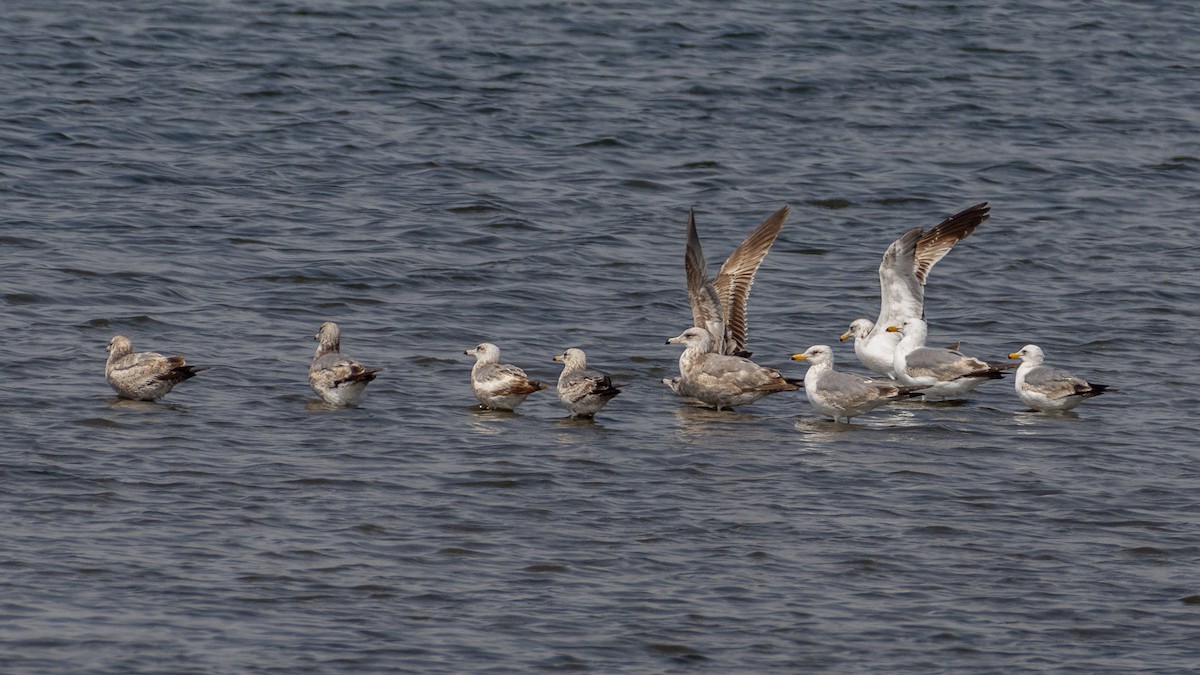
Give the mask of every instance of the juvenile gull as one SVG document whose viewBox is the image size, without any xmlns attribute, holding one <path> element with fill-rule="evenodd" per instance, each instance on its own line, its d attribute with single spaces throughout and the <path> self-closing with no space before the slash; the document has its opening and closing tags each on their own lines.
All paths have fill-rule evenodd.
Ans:
<svg viewBox="0 0 1200 675">
<path fill-rule="evenodd" d="M 705 328 L 692 327 L 680 335 L 667 340 L 667 344 L 684 344 L 686 348 L 679 358 L 680 375 L 677 393 L 719 409 L 752 403 L 772 393 L 801 389 L 799 382 L 786 379 L 776 370 L 758 365 L 744 357 L 721 354 L 712 351 L 712 335 Z"/>
<path fill-rule="evenodd" d="M 933 266 L 947 254 L 956 243 L 969 235 L 990 216 L 988 203 L 983 202 L 949 217 L 927 232 L 919 227 L 910 229 L 888 247 L 879 266 L 881 297 L 880 313 L 875 323 L 866 318 L 855 319 L 850 325 L 849 330 L 840 336 L 841 341 L 854 337 L 855 354 L 866 367 L 879 374 L 894 377 L 894 353 L 900 337 L 886 330 L 888 326 L 901 324 L 908 317 L 924 319 L 924 293 L 926 280 Z"/>
<path fill-rule="evenodd" d="M 1044 352 L 1038 345 L 1028 344 L 1019 351 L 1008 355 L 1012 359 L 1020 358 L 1022 362 L 1015 375 L 1015 389 L 1021 400 L 1035 410 L 1043 412 L 1064 411 L 1071 410 L 1087 398 L 1100 395 L 1108 391 L 1116 391 L 1107 385 L 1088 382 L 1064 370 L 1044 365 Z"/>
<path fill-rule="evenodd" d="M 711 349 L 716 353 L 749 357 L 747 349 L 748 330 L 746 316 L 748 298 L 757 271 L 779 233 L 790 212 L 790 207 L 785 205 L 765 219 L 727 258 L 714 279 L 709 279 L 695 223 L 694 210 L 689 209 L 685 263 L 686 279 L 694 326 L 708 330 L 713 337 Z"/>
<path fill-rule="evenodd" d="M 1004 366 L 996 366 L 954 350 L 924 346 L 928 328 L 923 320 L 909 317 L 900 325 L 887 326 L 887 331 L 902 333 L 902 338 L 895 348 L 894 363 L 895 378 L 903 385 L 925 387 L 920 393 L 929 399 L 944 399 L 960 397 L 972 391 L 984 381 L 1001 378 Z"/>
<path fill-rule="evenodd" d="M 576 348 L 569 348 L 563 353 L 555 356 L 553 360 L 563 362 L 563 369 L 557 383 L 557 392 L 559 399 L 574 418 L 591 418 L 621 391 L 613 385 L 608 375 L 587 368 L 585 352 Z"/>
<path fill-rule="evenodd" d="M 489 343 L 481 343 L 476 348 L 465 350 L 466 354 L 475 356 L 477 360 L 472 369 L 471 377 L 472 389 L 481 406 L 494 410 L 511 411 L 523 402 L 529 394 L 547 388 L 546 384 L 528 378 L 523 370 L 512 365 L 499 363 L 500 351 L 496 345 Z"/>
<path fill-rule="evenodd" d="M 355 406 L 360 402 L 368 383 L 375 379 L 377 374 L 382 369 L 368 369 L 355 359 L 340 353 L 340 329 L 335 322 L 324 322 L 315 337 L 318 342 L 309 370 L 309 383 L 313 390 L 328 404 L 336 406 Z"/>
<path fill-rule="evenodd" d="M 108 354 L 105 370 L 106 380 L 121 398 L 148 401 L 152 401 L 165 395 L 176 385 L 208 368 L 188 366 L 183 356 L 167 356 L 154 352 L 133 353 L 131 341 L 125 336 L 118 335 L 113 337 L 107 347 Z"/>
<path fill-rule="evenodd" d="M 810 365 L 804 377 L 804 390 L 809 402 L 818 412 L 832 417 L 835 422 L 840 418 L 845 418 L 848 424 L 850 418 L 870 411 L 890 401 L 907 397 L 922 388 L 916 387 L 898 386 L 894 380 L 876 380 L 833 370 L 834 359 L 831 347 L 824 345 L 815 345 L 801 354 L 794 354 L 791 359 L 807 361 Z"/>
</svg>

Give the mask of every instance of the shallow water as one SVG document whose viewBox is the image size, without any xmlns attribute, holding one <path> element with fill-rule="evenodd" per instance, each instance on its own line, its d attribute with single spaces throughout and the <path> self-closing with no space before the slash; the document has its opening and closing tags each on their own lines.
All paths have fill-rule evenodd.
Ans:
<svg viewBox="0 0 1200 675">
<path fill-rule="evenodd" d="M 681 9 L 630 3 L 582 5 L 463 2 L 316 5 L 280 2 L 60 3 L 53 9 L 11 8 L 0 26 L 0 193 L 3 197 L 3 422 L 0 652 L 7 672 L 531 671 L 748 672 L 944 670 L 1175 671 L 1196 668 L 1200 604 L 1196 440 L 1200 138 L 1196 10 L 1190 3 L 958 3 L 951 6 L 694 2 Z M 933 270 L 927 292 L 931 337 L 993 361 L 1032 341 L 1056 364 L 1121 389 L 1059 417 L 1025 412 L 1006 381 L 985 384 L 965 405 L 900 403 L 843 425 L 821 420 L 800 395 L 780 394 L 732 413 L 690 408 L 658 382 L 675 372 L 678 350 L 662 344 L 690 323 L 681 265 L 686 208 L 694 205 L 711 270 L 763 218 L 786 202 L 793 214 L 759 274 L 749 306 L 754 359 L 802 375 L 787 356 L 819 342 L 833 344 L 842 369 L 856 369 L 850 347 L 835 340 L 854 317 L 876 315 L 878 256 L 901 233 L 986 199 L 994 215 Z M 485 339 L 537 378 L 556 379 L 555 353 L 578 345 L 625 390 L 594 422 L 567 421 L 551 392 L 536 394 L 514 415 L 473 410 L 466 349 Z M 169 351 L 211 368 L 155 405 L 116 401 L 103 379 L 104 345 L 119 332 L 139 349 Z M 341 324 L 344 350 L 383 372 L 357 410 L 316 407 L 304 373 L 323 320 Z"/>
</svg>

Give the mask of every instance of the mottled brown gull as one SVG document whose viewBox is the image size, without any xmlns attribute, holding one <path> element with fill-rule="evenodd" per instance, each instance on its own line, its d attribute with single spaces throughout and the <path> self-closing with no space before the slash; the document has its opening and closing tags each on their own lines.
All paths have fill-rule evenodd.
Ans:
<svg viewBox="0 0 1200 675">
<path fill-rule="evenodd" d="M 892 325 L 898 325 L 908 318 L 924 319 L 924 297 L 926 280 L 933 266 L 947 254 L 956 243 L 969 235 L 990 216 L 988 203 L 982 202 L 949 217 L 926 232 L 920 227 L 910 229 L 888 247 L 879 266 L 881 303 L 879 315 L 875 323 L 866 318 L 855 319 L 851 324 L 848 331 L 841 335 L 841 341 L 853 337 L 856 357 L 871 371 L 894 378 L 894 353 L 900 337 L 885 330 Z"/>
<path fill-rule="evenodd" d="M 476 356 L 476 362 L 472 368 L 471 379 L 472 389 L 481 406 L 494 410 L 511 411 L 525 400 L 528 395 L 548 387 L 545 383 L 528 378 L 524 371 L 513 365 L 499 363 L 500 351 L 496 345 L 489 343 L 482 343 L 472 349 L 468 349 L 464 353 Z"/>
<path fill-rule="evenodd" d="M 1085 399 L 1116 390 L 1104 384 L 1090 383 L 1064 370 L 1044 365 L 1044 352 L 1038 345 L 1028 344 L 1017 352 L 1009 354 L 1009 358 L 1023 360 L 1015 375 L 1015 391 L 1023 402 L 1035 410 L 1043 412 L 1070 411 Z"/>
<path fill-rule="evenodd" d="M 187 365 L 184 357 L 179 355 L 167 356 L 154 352 L 134 353 L 129 338 L 119 335 L 112 338 L 107 348 L 108 354 L 105 370 L 106 380 L 121 398 L 149 401 L 157 399 L 168 393 L 174 386 L 206 369 Z"/>
<path fill-rule="evenodd" d="M 834 421 L 844 417 L 849 424 L 850 418 L 870 411 L 888 402 L 907 397 L 922 388 L 901 386 L 893 380 L 877 380 L 834 370 L 832 348 L 826 345 L 816 345 L 807 349 L 804 353 L 792 355 L 792 359 L 805 361 L 810 364 L 804 378 L 804 389 L 809 402 L 818 412 L 832 417 Z"/>
<path fill-rule="evenodd" d="M 689 397 L 719 410 L 752 403 L 772 393 L 801 389 L 798 381 L 785 379 L 779 371 L 756 364 L 747 358 L 717 353 L 712 350 L 712 336 L 705 328 L 692 327 L 680 335 L 667 340 L 667 344 L 682 344 L 686 347 L 679 359 L 680 376 L 676 390 L 680 395 Z"/>
<path fill-rule="evenodd" d="M 354 406 L 359 404 L 367 386 L 381 369 L 368 369 L 355 359 L 340 353 L 340 329 L 335 322 L 324 322 L 315 336 L 318 343 L 309 370 L 309 382 L 311 387 L 327 404 L 335 406 Z"/>
<path fill-rule="evenodd" d="M 926 347 L 927 326 L 923 320 L 916 318 L 907 318 L 902 324 L 887 327 L 887 331 L 902 334 L 902 338 L 895 348 L 894 369 L 896 378 L 902 385 L 925 387 L 920 393 L 929 399 L 944 399 L 957 398 L 969 393 L 985 381 L 1002 378 L 1002 371 L 1007 367 L 992 365 L 952 349 Z"/>
<path fill-rule="evenodd" d="M 587 368 L 586 355 L 580 348 L 569 348 L 563 353 L 555 356 L 553 360 L 563 362 L 563 369 L 557 383 L 557 392 L 560 402 L 567 408 L 572 418 L 591 418 L 621 391 L 613 385 L 609 376 Z"/>
</svg>

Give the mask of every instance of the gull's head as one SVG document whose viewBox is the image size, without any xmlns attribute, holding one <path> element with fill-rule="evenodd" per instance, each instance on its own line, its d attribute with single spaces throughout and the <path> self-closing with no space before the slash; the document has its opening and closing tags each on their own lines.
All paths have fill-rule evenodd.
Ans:
<svg viewBox="0 0 1200 675">
<path fill-rule="evenodd" d="M 333 322 L 327 321 L 322 324 L 314 337 L 318 342 L 335 345 L 339 344 L 340 338 L 340 330 L 337 324 Z"/>
<path fill-rule="evenodd" d="M 693 327 L 688 329 L 678 336 L 667 340 L 666 344 L 683 344 L 689 347 L 702 347 L 711 345 L 711 336 L 707 330 L 697 327 Z"/>
<path fill-rule="evenodd" d="M 496 362 L 499 360 L 500 350 L 496 345 L 484 342 L 473 348 L 465 350 L 464 354 L 476 356 L 477 362 Z"/>
<path fill-rule="evenodd" d="M 865 338 L 874 327 L 874 323 L 868 319 L 864 318 L 858 318 L 849 325 L 849 330 L 838 337 L 841 342 L 853 337 L 857 339 Z"/>
<path fill-rule="evenodd" d="M 890 325 L 886 328 L 886 332 L 897 333 L 904 335 L 910 335 L 919 333 L 924 335 L 926 328 L 925 322 L 920 318 L 910 317 L 899 323 Z"/>
<path fill-rule="evenodd" d="M 833 359 L 832 347 L 825 345 L 814 345 L 809 348 L 803 353 L 794 354 L 791 358 L 797 361 L 806 361 L 813 365 L 817 365 L 827 363 L 832 363 Z"/>
<path fill-rule="evenodd" d="M 1009 359 L 1020 359 L 1024 362 L 1031 363 L 1038 366 L 1044 362 L 1044 354 L 1041 348 L 1036 345 L 1028 344 L 1018 351 L 1009 354 Z"/>
<path fill-rule="evenodd" d="M 567 348 L 564 352 L 553 357 L 554 361 L 562 362 L 566 364 L 579 363 L 585 362 L 586 356 L 582 350 L 577 348 Z"/>
<path fill-rule="evenodd" d="M 132 344 L 128 337 L 117 335 L 112 338 L 106 348 L 106 352 L 120 356 L 127 354 L 132 353 Z"/>
</svg>

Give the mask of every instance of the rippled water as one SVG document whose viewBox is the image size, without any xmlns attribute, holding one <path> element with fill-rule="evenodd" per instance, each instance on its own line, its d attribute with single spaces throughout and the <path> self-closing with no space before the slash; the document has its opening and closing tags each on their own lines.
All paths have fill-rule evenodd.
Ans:
<svg viewBox="0 0 1200 675">
<path fill-rule="evenodd" d="M 0 32 L 0 197 L 4 347 L 0 661 L 7 672 L 590 671 L 1184 671 L 1200 665 L 1200 502 L 1197 495 L 1200 119 L 1198 9 L 1186 2 L 741 3 L 316 3 L 276 2 L 67 2 L 8 8 Z M 749 310 L 755 360 L 802 374 L 786 357 L 815 343 L 833 343 L 842 368 L 857 366 L 836 337 L 855 316 L 876 314 L 878 256 L 899 233 L 987 199 L 994 216 L 936 267 L 927 290 L 932 338 L 993 360 L 1034 341 L 1058 364 L 1120 389 L 1061 417 L 1025 413 L 1007 381 L 986 384 L 966 405 L 903 403 L 841 425 L 821 420 L 800 395 L 780 394 L 730 414 L 690 408 L 660 385 L 679 353 L 662 342 L 690 323 L 681 267 L 686 208 L 694 205 L 712 269 L 757 222 L 785 202 L 794 213 L 759 274 Z M 550 393 L 534 395 L 515 415 L 473 411 L 465 349 L 486 338 L 537 377 L 555 379 L 554 353 L 578 345 L 625 390 L 594 423 L 567 421 Z M 103 378 L 104 346 L 119 332 L 140 348 L 182 353 L 209 370 L 155 405 L 115 401 Z M 315 408 L 304 375 L 318 324 L 339 321 L 345 351 L 384 371 L 357 410 Z"/>
</svg>

